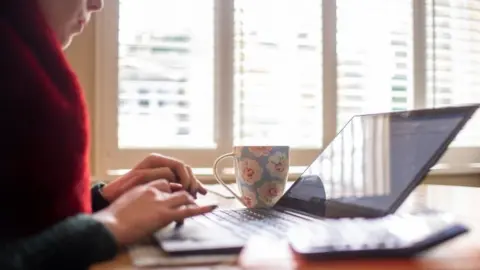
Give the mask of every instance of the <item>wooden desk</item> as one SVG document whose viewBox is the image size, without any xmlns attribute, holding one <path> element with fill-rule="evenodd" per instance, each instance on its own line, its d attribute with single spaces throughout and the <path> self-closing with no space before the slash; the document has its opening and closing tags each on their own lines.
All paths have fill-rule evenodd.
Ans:
<svg viewBox="0 0 480 270">
<path fill-rule="evenodd" d="M 347 261 L 313 262 L 305 261 L 293 254 L 285 242 L 267 242 L 262 239 L 252 239 L 241 254 L 238 265 L 243 269 L 337 269 L 344 270 L 349 269 L 362 270 L 389 269 L 387 270 L 414 269 L 480 269 L 480 188 L 425 185 L 418 188 L 407 200 L 399 211 L 405 211 L 418 207 L 426 207 L 452 212 L 462 221 L 471 228 L 471 232 L 430 251 L 423 256 L 414 260 L 357 260 Z M 91 268 L 92 270 L 107 269 L 136 269 L 131 264 L 128 254 L 121 254 L 111 262 L 102 263 Z M 239 203 L 232 199 L 226 199 L 211 193 L 206 198 L 218 201 L 221 207 L 227 208 L 240 207 Z M 185 269 L 196 269 L 190 267 Z M 198 269 L 209 269 L 204 267 Z"/>
</svg>

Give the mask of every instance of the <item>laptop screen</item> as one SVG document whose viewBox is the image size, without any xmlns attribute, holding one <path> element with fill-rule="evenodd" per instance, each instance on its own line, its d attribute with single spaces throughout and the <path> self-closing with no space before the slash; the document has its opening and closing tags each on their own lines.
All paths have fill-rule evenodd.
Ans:
<svg viewBox="0 0 480 270">
<path fill-rule="evenodd" d="M 331 217 L 344 216 L 379 216 L 389 212 L 406 198 L 408 194 L 423 178 L 430 168 L 440 157 L 448 145 L 472 114 L 467 110 L 443 109 L 396 113 L 355 116 L 338 134 L 279 201 L 276 205 L 302 211 L 319 216 Z"/>
</svg>

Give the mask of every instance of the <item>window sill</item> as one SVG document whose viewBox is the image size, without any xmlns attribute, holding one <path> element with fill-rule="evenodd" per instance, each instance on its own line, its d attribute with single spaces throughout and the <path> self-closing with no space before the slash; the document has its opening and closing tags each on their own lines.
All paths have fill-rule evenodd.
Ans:
<svg viewBox="0 0 480 270">
<path fill-rule="evenodd" d="M 439 164 L 433 167 L 430 173 L 424 181 L 424 183 L 429 184 L 464 186 L 473 186 L 480 187 L 480 163 L 473 163 L 465 166 L 451 166 L 444 164 Z M 194 168 L 193 171 L 199 180 L 206 184 L 215 184 L 217 182 L 213 174 L 212 168 Z M 129 170 L 110 170 L 106 178 L 93 177 L 93 181 L 105 181 L 107 182 L 114 179 L 119 176 L 125 174 Z M 301 166 L 290 167 L 289 181 L 295 181 L 307 167 Z M 221 176 L 223 181 L 227 183 L 235 183 L 235 177 L 232 169 L 226 169 L 224 173 Z"/>
</svg>

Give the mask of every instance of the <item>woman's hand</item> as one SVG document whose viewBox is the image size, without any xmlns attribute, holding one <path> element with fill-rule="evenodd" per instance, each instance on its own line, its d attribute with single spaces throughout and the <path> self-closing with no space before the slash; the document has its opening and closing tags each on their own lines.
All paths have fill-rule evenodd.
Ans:
<svg viewBox="0 0 480 270">
<path fill-rule="evenodd" d="M 152 154 L 138 164 L 129 172 L 113 181 L 104 187 L 102 191 L 104 198 L 110 202 L 114 201 L 123 194 L 134 187 L 139 185 L 148 183 L 155 180 L 164 179 L 172 183 L 178 183 L 195 198 L 197 192 L 205 195 L 207 191 L 193 174 L 191 167 L 180 161 L 173 158 L 156 154 Z"/>
<path fill-rule="evenodd" d="M 92 215 L 93 218 L 103 223 L 112 233 L 120 246 L 132 244 L 150 235 L 174 221 L 179 221 L 189 217 L 206 213 L 212 211 L 217 206 L 197 206 L 194 201 L 193 197 L 185 191 L 169 192 L 171 186 L 165 181 L 156 181 L 146 185 L 138 186 L 127 192 L 116 200 L 107 208 Z"/>
</svg>

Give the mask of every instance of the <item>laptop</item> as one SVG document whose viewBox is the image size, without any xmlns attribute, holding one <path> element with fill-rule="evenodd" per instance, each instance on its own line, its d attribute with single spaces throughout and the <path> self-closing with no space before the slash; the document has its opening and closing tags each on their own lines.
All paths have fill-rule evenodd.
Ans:
<svg viewBox="0 0 480 270">
<path fill-rule="evenodd" d="M 480 105 L 468 105 L 464 106 L 360 115 L 354 116 L 316 158 L 276 203 L 272 208 L 245 209 L 219 209 L 207 214 L 186 219 L 183 226 L 179 228 L 172 226 L 160 230 L 154 234 L 154 238 L 163 250 L 169 255 L 218 254 L 238 253 L 252 235 L 263 235 L 267 237 L 285 238 L 287 232 L 305 223 L 332 218 L 376 218 L 394 213 L 421 182 L 446 151 L 449 145 L 476 111 Z"/>
</svg>

